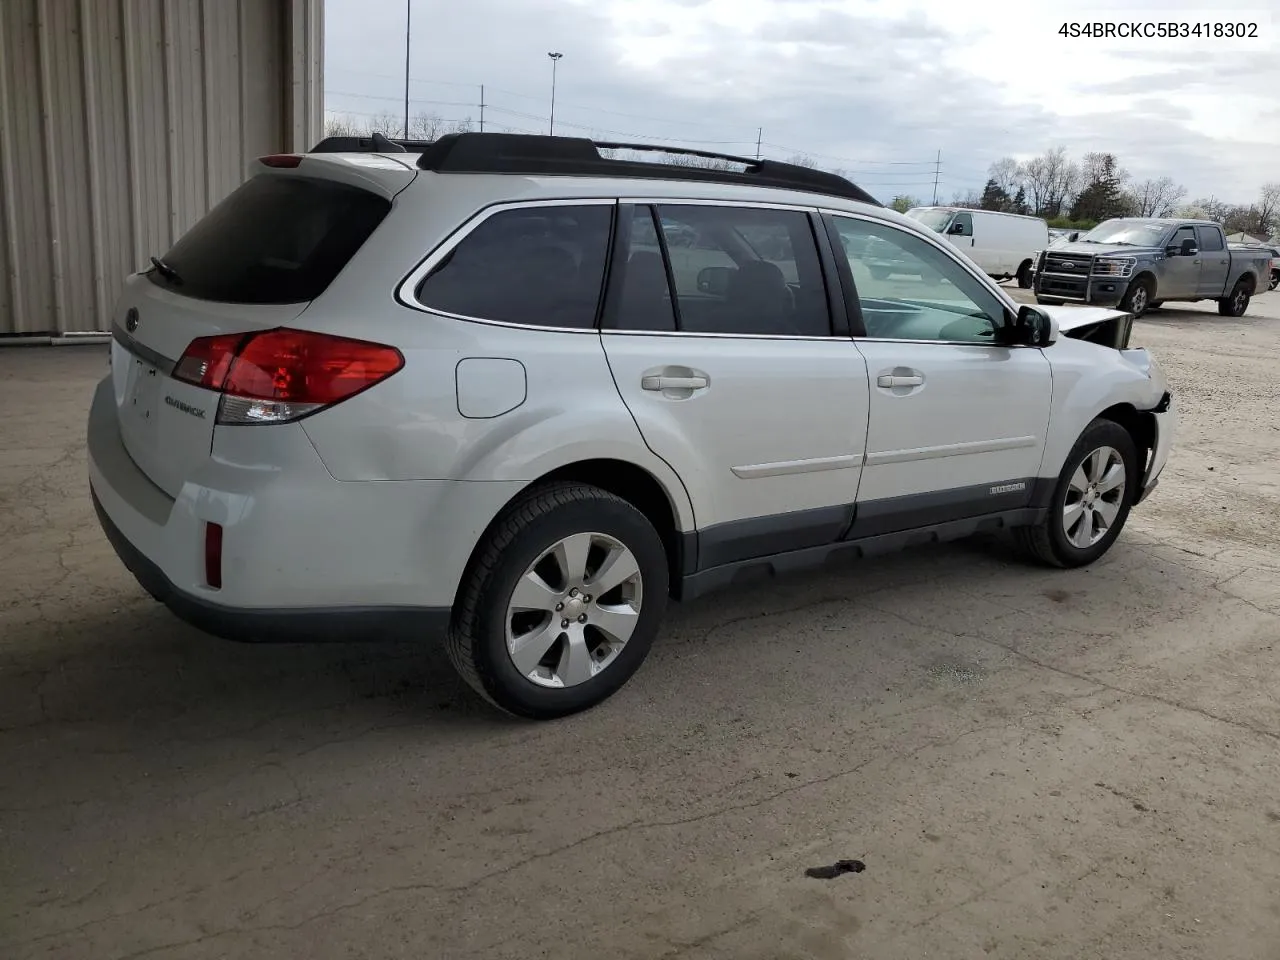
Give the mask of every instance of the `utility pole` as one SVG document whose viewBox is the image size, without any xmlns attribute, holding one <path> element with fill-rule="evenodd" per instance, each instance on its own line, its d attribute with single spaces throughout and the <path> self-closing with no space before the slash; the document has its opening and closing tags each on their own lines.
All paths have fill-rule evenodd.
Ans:
<svg viewBox="0 0 1280 960">
<path fill-rule="evenodd" d="M 410 75 L 410 43 L 411 21 L 411 6 L 412 0 L 406 0 L 406 24 L 405 47 L 405 71 L 404 94 L 404 119 L 403 136 L 407 141 L 409 134 L 409 97 Z"/>
<path fill-rule="evenodd" d="M 559 52 L 550 52 L 546 55 L 551 59 L 553 68 L 552 77 L 550 115 L 549 135 L 554 135 L 554 119 L 556 84 L 556 72 L 558 61 L 562 58 L 563 54 Z"/>
<path fill-rule="evenodd" d="M 933 189 L 933 196 L 932 205 L 936 206 L 938 201 L 937 193 L 940 170 L 941 152 L 939 148 L 935 163 L 935 175 Z"/>
<path fill-rule="evenodd" d="M 762 132 L 762 127 L 758 127 L 758 132 L 756 148 L 756 159 L 761 160 Z"/>
<path fill-rule="evenodd" d="M 480 85 L 480 101 L 479 132 L 483 133 L 484 129 L 485 90 L 484 85 Z"/>
</svg>

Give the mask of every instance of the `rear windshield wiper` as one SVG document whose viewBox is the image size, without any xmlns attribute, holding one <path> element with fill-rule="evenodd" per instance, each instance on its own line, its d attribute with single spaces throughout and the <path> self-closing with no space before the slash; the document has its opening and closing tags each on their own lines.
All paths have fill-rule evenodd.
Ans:
<svg viewBox="0 0 1280 960">
<path fill-rule="evenodd" d="M 150 260 L 156 271 L 160 273 L 162 277 L 171 282 L 181 284 L 182 280 L 180 276 L 175 269 L 156 256 L 151 256 Z"/>
</svg>

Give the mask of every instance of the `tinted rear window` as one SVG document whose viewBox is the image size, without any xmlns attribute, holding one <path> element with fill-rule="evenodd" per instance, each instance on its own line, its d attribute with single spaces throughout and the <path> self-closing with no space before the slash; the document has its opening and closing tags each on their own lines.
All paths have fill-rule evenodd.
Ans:
<svg viewBox="0 0 1280 960">
<path fill-rule="evenodd" d="M 162 259 L 176 273 L 176 279 L 164 277 L 157 269 L 148 273 L 151 281 L 181 295 L 213 301 L 253 304 L 278 304 L 311 301 L 321 294 L 359 249 L 390 210 L 391 202 L 368 191 L 331 181 L 281 176 L 258 176 L 243 184 L 184 235 Z"/>
</svg>

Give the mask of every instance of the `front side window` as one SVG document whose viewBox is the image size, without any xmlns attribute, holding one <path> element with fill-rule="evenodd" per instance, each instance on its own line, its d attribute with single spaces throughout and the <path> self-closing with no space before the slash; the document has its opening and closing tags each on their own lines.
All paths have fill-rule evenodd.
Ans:
<svg viewBox="0 0 1280 960">
<path fill-rule="evenodd" d="M 802 211 L 711 205 L 662 205 L 656 209 L 666 244 L 674 284 L 677 328 L 684 332 L 752 335 L 830 336 L 830 319 L 822 270 L 809 217 Z M 648 275 L 656 277 L 656 270 L 646 269 Z"/>
<path fill-rule="evenodd" d="M 973 223 L 972 214 L 966 213 L 957 213 L 954 218 L 948 230 L 949 235 L 969 237 L 973 236 Z"/>
<path fill-rule="evenodd" d="M 1190 240 L 1194 246 L 1196 243 L 1196 235 L 1193 227 L 1189 226 L 1179 227 L 1169 244 L 1175 247 L 1181 252 L 1184 242 Z"/>
<path fill-rule="evenodd" d="M 1002 302 L 977 279 L 950 256 L 914 234 L 885 224 L 839 216 L 831 218 L 847 254 L 868 338 L 971 343 L 996 343 L 998 330 L 1004 325 L 1006 311 Z M 868 251 L 862 256 L 847 252 L 856 249 Z"/>
<path fill-rule="evenodd" d="M 582 204 L 508 209 L 489 216 L 465 237 L 419 285 L 416 297 L 424 307 L 460 316 L 515 324 L 592 330 L 601 294 L 613 212 L 612 204 Z"/>
</svg>

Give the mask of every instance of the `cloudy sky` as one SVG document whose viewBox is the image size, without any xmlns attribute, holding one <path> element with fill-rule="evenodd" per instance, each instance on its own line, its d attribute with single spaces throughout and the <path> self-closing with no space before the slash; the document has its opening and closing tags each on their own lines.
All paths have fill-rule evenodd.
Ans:
<svg viewBox="0 0 1280 960">
<path fill-rule="evenodd" d="M 547 132 L 551 81 L 550 51 L 561 51 L 556 98 L 556 133 L 676 144 L 754 156 L 759 133 L 764 155 L 781 159 L 803 152 L 829 168 L 840 168 L 883 200 L 903 192 L 930 201 L 939 150 L 939 201 L 984 182 L 990 161 L 1008 154 L 1023 159 L 1060 144 L 1077 157 L 1090 150 L 1112 150 L 1138 179 L 1168 175 L 1197 195 L 1249 203 L 1264 182 L 1280 180 L 1280 2 L 1241 0 L 1218 12 L 1178 0 L 1051 4 L 1043 0 L 490 0 L 412 0 L 411 113 L 431 112 L 447 120 L 480 119 L 480 86 L 484 85 L 486 129 Z M 360 118 L 384 112 L 403 114 L 405 0 L 326 0 L 326 111 Z M 1058 36 L 1064 17 L 1073 20 L 1257 22 L 1257 39 L 1109 40 Z"/>
</svg>

